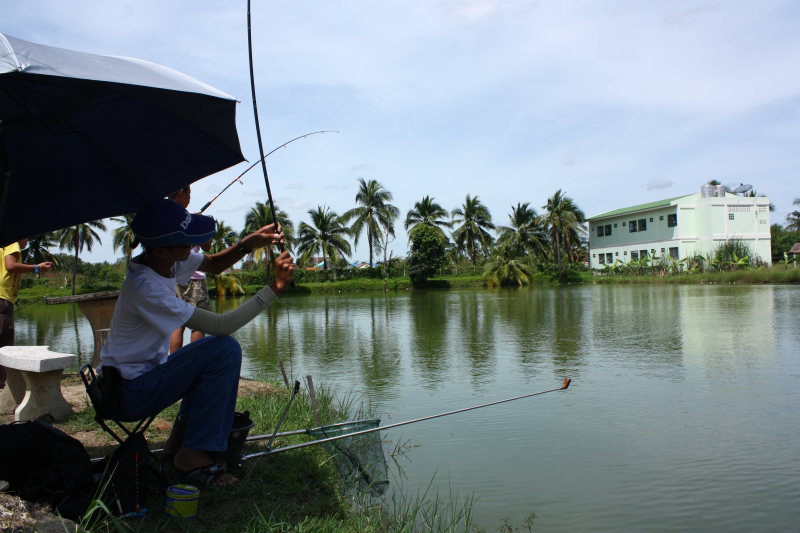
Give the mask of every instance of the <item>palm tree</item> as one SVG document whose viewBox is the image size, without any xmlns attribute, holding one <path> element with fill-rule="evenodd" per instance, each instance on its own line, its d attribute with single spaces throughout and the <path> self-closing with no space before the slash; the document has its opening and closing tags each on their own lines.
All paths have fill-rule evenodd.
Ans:
<svg viewBox="0 0 800 533">
<path fill-rule="evenodd" d="M 57 259 L 49 249 L 57 245 L 57 237 L 55 232 L 49 232 L 33 236 L 28 239 L 28 245 L 22 252 L 22 256 L 23 262 L 36 264 L 47 261 L 58 263 Z"/>
<path fill-rule="evenodd" d="M 220 252 L 236 244 L 240 236 L 229 226 L 223 221 L 221 220 L 217 222 L 214 234 L 212 237 L 210 250 L 211 254 Z"/>
<path fill-rule="evenodd" d="M 490 212 L 477 196 L 473 198 L 468 194 L 463 205 L 453 210 L 451 214 L 453 219 L 452 224 L 455 226 L 460 224 L 453 233 L 453 239 L 459 252 L 467 255 L 474 266 L 476 266 L 479 252 L 485 255 L 491 246 L 494 238 L 486 230 L 495 229 Z"/>
<path fill-rule="evenodd" d="M 413 208 L 408 211 L 405 223 L 405 227 L 409 234 L 419 225 L 423 224 L 428 225 L 438 230 L 444 238 L 447 238 L 442 228 L 451 228 L 451 223 L 446 219 L 449 215 L 448 211 L 439 204 L 435 202 L 433 198 L 426 196 L 420 201 L 415 203 Z"/>
<path fill-rule="evenodd" d="M 355 219 L 350 229 L 354 239 L 354 243 L 357 247 L 361 233 L 366 229 L 369 252 L 369 265 L 374 266 L 373 255 L 373 248 L 381 248 L 384 231 L 393 232 L 394 221 L 399 214 L 399 209 L 389 203 L 392 199 L 392 194 L 375 180 L 366 181 L 362 178 L 358 178 L 360 185 L 355 200 L 360 206 L 352 209 L 344 213 L 341 218 L 343 223 L 348 223 L 351 219 Z"/>
<path fill-rule="evenodd" d="M 210 253 L 218 253 L 236 244 L 239 239 L 239 235 L 230 226 L 226 225 L 224 221 L 221 220 L 216 223 L 215 231 L 212 237 L 210 249 Z M 244 294 L 244 291 L 238 278 L 233 274 L 229 272 L 225 272 L 218 274 L 211 274 L 218 296 L 223 297 L 228 294 Z"/>
<path fill-rule="evenodd" d="M 786 218 L 787 224 L 785 227 L 785 231 L 800 231 L 800 209 L 797 209 L 792 212 L 788 214 Z M 800 198 L 795 198 L 792 205 L 800 206 Z"/>
<path fill-rule="evenodd" d="M 334 263 L 344 256 L 348 256 L 351 252 L 350 243 L 346 240 L 350 235 L 350 231 L 343 223 L 341 219 L 335 212 L 324 206 L 318 206 L 316 210 L 307 211 L 311 217 L 311 225 L 304 222 L 300 222 L 298 242 L 298 252 L 305 261 L 318 254 L 322 255 L 326 279 L 329 263 Z"/>
<path fill-rule="evenodd" d="M 80 252 L 84 249 L 91 252 L 96 239 L 98 244 L 102 243 L 100 238 L 95 229 L 105 231 L 107 226 L 100 220 L 95 220 L 62 229 L 56 232 L 59 243 L 59 248 L 74 251 L 75 256 L 74 260 L 72 276 L 72 295 L 75 295 L 75 286 L 78 260 Z"/>
<path fill-rule="evenodd" d="M 533 278 L 533 269 L 528 259 L 519 257 L 513 247 L 508 245 L 501 245 L 496 248 L 495 252 L 486 263 L 484 272 L 484 276 L 489 286 L 511 285 L 514 284 L 521 286 L 530 283 Z"/>
<path fill-rule="evenodd" d="M 123 218 L 113 217 L 109 220 L 123 224 L 113 230 L 112 235 L 113 238 L 112 243 L 114 251 L 121 249 L 125 255 L 126 263 L 130 263 L 133 251 L 138 244 L 138 240 L 131 228 L 131 224 L 135 214 L 125 214 Z"/>
<path fill-rule="evenodd" d="M 517 203 L 509 215 L 510 226 L 498 226 L 498 245 L 509 246 L 519 254 L 535 257 L 544 255 L 548 241 L 547 233 L 542 217 L 527 203 Z"/>
<path fill-rule="evenodd" d="M 258 201 L 247 213 L 245 219 L 245 224 L 241 235 L 246 235 L 254 232 L 264 226 L 274 223 L 276 217 L 274 216 L 270 207 L 267 203 Z M 291 250 L 292 246 L 294 229 L 292 223 L 289 219 L 288 214 L 275 207 L 278 222 L 282 225 L 286 239 L 286 248 Z M 260 248 L 253 251 L 252 258 L 255 263 L 259 263 L 263 261 L 266 255 L 267 248 Z M 268 262 L 271 263 L 271 247 L 269 253 Z"/>
<path fill-rule="evenodd" d="M 583 224 L 585 220 L 585 214 L 576 205 L 572 199 L 564 195 L 559 188 L 543 207 L 547 210 L 544 217 L 548 230 L 558 268 L 559 274 L 562 275 L 562 254 L 567 254 L 568 261 L 571 262 L 570 250 L 572 246 L 580 244 L 580 236 L 587 232 Z"/>
</svg>

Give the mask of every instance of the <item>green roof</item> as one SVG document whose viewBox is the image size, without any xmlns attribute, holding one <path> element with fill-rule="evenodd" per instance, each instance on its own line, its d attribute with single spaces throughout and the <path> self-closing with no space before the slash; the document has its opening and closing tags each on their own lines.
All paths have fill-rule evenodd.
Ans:
<svg viewBox="0 0 800 533">
<path fill-rule="evenodd" d="M 628 213 L 653 209 L 670 205 L 673 201 L 691 195 L 685 195 L 648 203 L 633 206 L 619 209 L 608 212 L 590 217 L 586 220 L 591 220 L 616 216 Z"/>
</svg>

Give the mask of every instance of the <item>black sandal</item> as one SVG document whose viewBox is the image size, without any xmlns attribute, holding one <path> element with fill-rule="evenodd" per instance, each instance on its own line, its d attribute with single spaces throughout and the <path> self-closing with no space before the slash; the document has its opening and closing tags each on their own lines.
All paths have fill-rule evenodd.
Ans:
<svg viewBox="0 0 800 533">
<path fill-rule="evenodd" d="M 175 469 L 185 483 L 196 486 L 201 489 L 219 489 L 229 487 L 234 485 L 238 482 L 234 482 L 222 485 L 217 485 L 216 482 L 227 473 L 224 463 L 216 463 L 185 472 Z"/>
</svg>

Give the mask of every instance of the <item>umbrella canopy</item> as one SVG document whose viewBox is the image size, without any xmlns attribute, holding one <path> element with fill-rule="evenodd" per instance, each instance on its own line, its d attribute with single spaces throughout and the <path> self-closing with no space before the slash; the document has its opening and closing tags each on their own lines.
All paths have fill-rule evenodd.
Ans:
<svg viewBox="0 0 800 533">
<path fill-rule="evenodd" d="M 95 55 L 36 44 L 0 34 L 0 247 L 29 236 L 111 216 L 135 212 L 145 202 L 162 197 L 201 178 L 243 161 L 235 124 L 235 99 L 189 76 L 160 65 L 131 58 Z"/>
</svg>

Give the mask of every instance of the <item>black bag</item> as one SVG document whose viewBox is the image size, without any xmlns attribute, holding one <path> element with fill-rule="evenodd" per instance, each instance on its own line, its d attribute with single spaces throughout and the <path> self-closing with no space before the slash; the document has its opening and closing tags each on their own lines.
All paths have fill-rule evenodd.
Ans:
<svg viewBox="0 0 800 533">
<path fill-rule="evenodd" d="M 82 443 L 51 425 L 38 421 L 0 425 L 0 478 L 9 482 L 9 490 L 28 501 L 49 504 L 55 512 L 68 519 L 77 520 L 83 515 L 94 497 L 95 490 L 90 459 Z"/>
<path fill-rule="evenodd" d="M 97 466 L 102 470 L 102 477 L 100 481 L 101 498 L 109 509 L 115 514 L 122 515 L 141 512 L 146 509 L 147 493 L 150 481 L 150 462 L 151 458 L 146 440 L 142 434 L 135 434 L 130 436 L 109 456 Z"/>
</svg>

